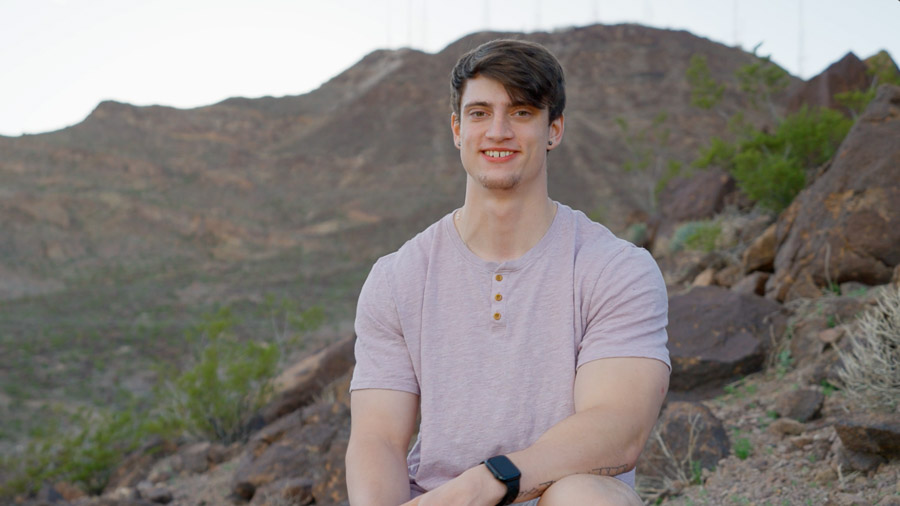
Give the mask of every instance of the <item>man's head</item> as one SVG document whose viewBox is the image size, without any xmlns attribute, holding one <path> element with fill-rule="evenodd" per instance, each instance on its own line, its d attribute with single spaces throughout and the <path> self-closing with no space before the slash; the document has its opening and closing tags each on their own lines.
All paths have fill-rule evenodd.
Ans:
<svg viewBox="0 0 900 506">
<path fill-rule="evenodd" d="M 514 102 L 548 110 L 550 123 L 559 118 L 563 113 L 565 106 L 565 86 L 563 69 L 557 59 L 542 45 L 532 42 L 517 40 L 502 39 L 488 42 L 465 54 L 460 58 L 451 73 L 451 106 L 456 117 L 460 117 L 460 103 L 467 81 L 477 76 L 490 78 L 502 84 L 510 98 Z"/>
</svg>

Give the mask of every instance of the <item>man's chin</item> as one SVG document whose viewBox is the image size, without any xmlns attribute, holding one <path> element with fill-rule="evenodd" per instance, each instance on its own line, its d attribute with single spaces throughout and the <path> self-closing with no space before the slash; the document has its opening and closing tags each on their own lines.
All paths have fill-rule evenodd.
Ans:
<svg viewBox="0 0 900 506">
<path fill-rule="evenodd" d="M 490 190 L 510 190 L 514 189 L 519 185 L 521 178 L 517 176 L 512 176 L 497 178 L 486 177 L 482 176 L 479 181 L 483 188 Z"/>
</svg>

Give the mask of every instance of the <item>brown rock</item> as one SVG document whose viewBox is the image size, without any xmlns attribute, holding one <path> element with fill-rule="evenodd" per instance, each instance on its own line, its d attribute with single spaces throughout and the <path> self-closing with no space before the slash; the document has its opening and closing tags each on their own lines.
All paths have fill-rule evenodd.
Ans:
<svg viewBox="0 0 900 506">
<path fill-rule="evenodd" d="M 891 459 L 900 458 L 900 413 L 882 414 L 866 413 L 850 418 L 838 420 L 834 426 L 837 433 L 846 448 L 853 451 L 875 454 Z"/>
<path fill-rule="evenodd" d="M 251 500 L 260 488 L 283 479 L 311 479 L 317 483 L 323 480 L 327 481 L 333 473 L 343 472 L 343 459 L 340 469 L 323 470 L 333 445 L 340 445 L 349 438 L 349 396 L 337 394 L 349 388 L 349 373 L 328 387 L 323 398 L 334 397 L 334 402 L 323 400 L 282 417 L 255 434 L 247 444 L 232 480 L 232 492 L 245 500 Z M 327 501 L 318 503 L 331 504 Z"/>
<path fill-rule="evenodd" d="M 838 452 L 838 460 L 843 469 L 850 471 L 857 471 L 866 473 L 877 469 L 879 465 L 885 462 L 884 458 L 876 454 L 854 451 L 842 446 Z"/>
<path fill-rule="evenodd" d="M 786 418 L 779 418 L 771 423 L 766 429 L 769 433 L 783 436 L 788 435 L 798 435 L 803 433 L 805 429 L 804 424 L 792 419 Z"/>
<path fill-rule="evenodd" d="M 894 267 L 900 263 L 900 226 L 895 222 L 900 214 L 900 118 L 900 86 L 883 85 L 878 90 L 877 96 L 852 128 L 827 170 L 800 194 L 779 218 L 776 231 L 777 252 L 774 265 L 775 273 L 767 285 L 767 296 L 782 301 L 803 297 L 819 296 L 827 281 L 834 283 L 858 281 L 872 286 L 890 282 Z"/>
<path fill-rule="evenodd" d="M 178 452 L 181 457 L 182 471 L 192 474 L 204 473 L 209 467 L 209 459 L 210 449 L 212 445 L 210 442 L 200 442 L 188 446 L 182 449 Z"/>
<path fill-rule="evenodd" d="M 844 107 L 837 103 L 834 97 L 837 93 L 856 90 L 865 90 L 871 84 L 872 78 L 869 74 L 867 65 L 851 52 L 838 61 L 829 66 L 825 71 L 806 82 L 798 85 L 791 92 L 788 99 L 788 111 L 793 112 L 798 110 L 804 105 L 811 108 L 820 107 L 842 110 L 846 113 L 850 113 Z"/>
<path fill-rule="evenodd" d="M 673 369 L 669 387 L 675 390 L 687 390 L 706 384 L 720 382 L 736 376 L 753 372 L 761 368 L 772 335 L 781 335 L 784 329 L 784 318 L 779 305 L 760 297 L 744 295 L 719 287 L 695 287 L 688 293 L 671 297 L 669 303 L 669 348 Z"/>
<path fill-rule="evenodd" d="M 841 327 L 835 327 L 822 330 L 818 334 L 818 339 L 824 343 L 829 344 L 834 344 L 844 336 L 845 330 Z"/>
<path fill-rule="evenodd" d="M 314 500 L 312 493 L 313 482 L 309 479 L 293 478 L 285 478 L 269 484 L 256 491 L 250 503 L 251 505 L 268 506 L 279 506 L 285 504 L 301 506 L 312 504 Z"/>
<path fill-rule="evenodd" d="M 773 268 L 776 250 L 775 247 L 775 240 L 776 224 L 773 223 L 758 237 L 747 247 L 742 256 L 742 267 L 744 273 L 749 273 L 757 270 L 761 270 L 771 272 Z"/>
<path fill-rule="evenodd" d="M 824 401 L 824 394 L 818 390 L 806 388 L 790 391 L 779 396 L 776 402 L 775 409 L 780 416 L 793 419 L 801 422 L 805 422 L 815 418 L 819 415 Z"/>
<path fill-rule="evenodd" d="M 715 273 L 715 284 L 728 288 L 734 286 L 743 279 L 743 275 L 741 267 L 737 265 L 729 265 Z"/>
<path fill-rule="evenodd" d="M 747 295 L 756 295 L 761 296 L 765 295 L 765 287 L 770 275 L 769 273 L 759 271 L 755 271 L 742 279 L 730 288 L 737 293 Z"/>
<path fill-rule="evenodd" d="M 814 476 L 813 480 L 817 483 L 821 485 L 826 485 L 835 481 L 838 479 L 837 473 L 830 467 L 819 469 Z"/>
<path fill-rule="evenodd" d="M 703 404 L 691 402 L 670 402 L 660 416 L 653 436 L 649 439 L 638 463 L 638 473 L 643 476 L 673 479 L 678 479 L 680 475 L 691 480 L 693 471 L 691 462 L 699 462 L 701 469 L 714 469 L 719 461 L 730 454 L 730 444 L 722 422 Z"/>
<path fill-rule="evenodd" d="M 71 502 L 87 496 L 85 492 L 73 484 L 66 482 L 57 482 L 53 487 L 63 500 Z"/>
<path fill-rule="evenodd" d="M 348 336 L 286 369 L 274 382 L 275 395 L 273 400 L 262 409 L 262 416 L 268 423 L 311 402 L 316 394 L 325 386 L 345 374 L 351 369 L 354 363 L 353 349 L 355 340 L 355 336 Z"/>
<path fill-rule="evenodd" d="M 155 439 L 144 444 L 141 448 L 127 456 L 113 471 L 104 490 L 105 494 L 123 487 L 132 488 L 149 476 L 155 464 L 162 459 L 176 451 L 177 447 L 174 442 L 160 439 Z"/>
<path fill-rule="evenodd" d="M 707 268 L 699 274 L 697 276 L 693 281 L 692 286 L 709 286 L 713 284 L 716 270 L 712 268 Z"/>
<path fill-rule="evenodd" d="M 718 168 L 705 171 L 700 171 L 689 178 L 675 178 L 660 195 L 660 212 L 659 223 L 656 235 L 662 237 L 669 237 L 679 223 L 710 218 L 723 209 L 725 196 L 735 188 L 735 183 L 732 177 Z"/>
</svg>

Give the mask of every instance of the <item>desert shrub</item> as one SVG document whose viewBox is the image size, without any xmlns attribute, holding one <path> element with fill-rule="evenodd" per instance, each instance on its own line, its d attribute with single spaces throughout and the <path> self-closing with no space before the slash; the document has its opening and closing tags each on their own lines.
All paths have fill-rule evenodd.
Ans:
<svg viewBox="0 0 900 506">
<path fill-rule="evenodd" d="M 695 167 L 704 168 L 717 165 L 732 174 L 742 192 L 768 210 L 779 212 L 789 205 L 806 184 L 806 171 L 824 163 L 832 157 L 852 125 L 852 121 L 836 111 L 822 108 L 808 109 L 804 107 L 784 119 L 772 134 L 758 129 L 751 131 L 736 141 L 729 142 L 719 138 L 713 138 L 694 163 Z"/>
<path fill-rule="evenodd" d="M 783 91 L 788 83 L 788 74 L 766 57 L 758 57 L 754 62 L 739 68 L 735 74 L 736 84 L 742 95 L 752 108 L 767 110 L 775 127 L 773 131 L 756 127 L 745 120 L 742 112 L 727 114 L 723 111 L 717 111 L 729 121 L 725 137 L 713 137 L 701 151 L 693 164 L 697 168 L 719 167 L 731 174 L 742 192 L 763 208 L 777 213 L 787 207 L 806 184 L 807 171 L 824 163 L 832 157 L 854 122 L 837 111 L 821 108 L 804 108 L 786 117 L 781 117 L 775 104 L 774 97 Z M 712 78 L 704 58 L 694 55 L 687 71 L 687 78 L 691 86 L 693 105 L 705 109 L 715 109 L 722 97 L 725 86 Z"/>
<path fill-rule="evenodd" d="M 0 468 L 8 479 L 0 485 L 0 497 L 36 491 L 44 482 L 65 481 L 75 484 L 88 493 L 97 494 L 104 489 L 112 471 L 127 453 L 135 449 L 143 439 L 152 433 L 152 425 L 134 409 L 111 411 L 90 410 L 85 408 L 69 415 L 57 411 L 47 422 L 36 427 L 32 438 L 22 451 L 3 457 L 0 461 Z"/>
<path fill-rule="evenodd" d="M 215 313 L 205 315 L 202 322 L 189 332 L 188 338 L 196 347 L 194 357 L 186 369 L 165 382 L 161 392 L 160 418 L 163 425 L 174 430 L 181 430 L 191 436 L 228 443 L 243 440 L 249 435 L 251 419 L 268 399 L 272 388 L 271 381 L 276 373 L 280 352 L 276 345 L 238 339 L 232 331 L 237 321 L 229 308 L 223 308 Z"/>
<path fill-rule="evenodd" d="M 716 242 L 722 232 L 721 225 L 714 221 L 692 221 L 680 225 L 675 231 L 669 244 L 670 251 L 675 252 L 683 249 L 697 251 L 710 252 L 714 250 L 716 246 Z"/>
<path fill-rule="evenodd" d="M 844 390 L 848 396 L 867 409 L 892 412 L 900 411 L 900 340 L 900 288 L 892 287 L 887 289 L 878 297 L 876 306 L 862 315 L 857 323 L 857 331 L 849 335 L 850 345 L 848 350 L 839 352 L 842 362 L 842 367 L 838 372 Z"/>
</svg>

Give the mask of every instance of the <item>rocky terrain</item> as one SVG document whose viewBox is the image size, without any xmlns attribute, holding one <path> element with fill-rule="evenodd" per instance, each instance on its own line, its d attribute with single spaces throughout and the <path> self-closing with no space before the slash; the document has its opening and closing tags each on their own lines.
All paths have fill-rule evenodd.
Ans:
<svg viewBox="0 0 900 506">
<path fill-rule="evenodd" d="M 900 87 L 882 85 L 831 161 L 818 168 L 793 204 L 777 216 L 748 206 L 729 175 L 714 170 L 671 181 L 656 212 L 645 202 L 646 184 L 639 173 L 623 173 L 624 142 L 612 119 L 621 116 L 634 125 L 649 124 L 660 109 L 668 112 L 673 135 L 666 148 L 672 159 L 690 161 L 700 142 L 725 124 L 719 114 L 690 107 L 685 71 L 692 54 L 705 54 L 712 74 L 723 80 L 753 56 L 683 33 L 624 25 L 589 27 L 528 36 L 551 47 L 567 68 L 570 94 L 566 141 L 551 159 L 551 194 L 623 232 L 626 226 L 644 220 L 657 231 L 648 245 L 662 268 L 670 293 L 669 337 L 673 367 L 669 397 L 638 467 L 638 488 L 648 504 L 900 504 L 900 412 L 894 407 L 864 405 L 841 380 L 841 356 L 864 331 L 858 317 L 878 310 L 878 302 L 900 294 Z M 126 329 L 164 314 L 173 321 L 197 307 L 226 302 L 252 307 L 273 290 L 309 302 L 326 300 L 333 321 L 345 321 L 369 262 L 459 203 L 462 178 L 446 130 L 446 73 L 459 53 L 499 34 L 479 33 L 461 40 L 434 56 L 411 51 L 375 52 L 315 92 L 303 96 L 254 100 L 236 99 L 192 111 L 104 103 L 81 125 L 54 133 L 0 140 L 0 224 L 0 329 L 6 350 L 0 382 L 17 385 L 25 374 L 35 374 L 46 397 L 70 395 L 53 375 L 25 371 L 22 364 L 41 356 L 44 364 L 59 364 L 55 347 L 80 346 L 88 337 L 58 341 L 48 329 L 38 332 L 36 349 L 23 346 L 41 321 L 46 329 L 75 315 L 104 315 L 105 324 L 92 327 L 118 355 L 178 356 L 178 340 L 143 342 Z M 278 379 L 272 400 L 259 412 L 260 426 L 245 443 L 226 445 L 205 441 L 148 441 L 116 468 L 100 497 L 87 497 L 71 483 L 46 483 L 34 497 L 18 497 L 17 502 L 35 504 L 347 504 L 342 463 L 349 433 L 348 381 L 352 368 L 352 331 L 338 325 L 321 330 Z M 785 110 L 803 103 L 839 107 L 820 98 L 871 85 L 862 61 L 849 56 L 807 84 L 795 80 L 776 104 Z M 669 249 L 670 235 L 681 222 L 714 217 L 723 229 L 712 252 Z M 102 382 L 90 362 L 77 365 L 86 384 Z M 736 89 L 727 89 L 723 109 L 745 108 Z M 130 374 L 109 370 L 106 381 L 123 382 Z M 0 415 L 12 420 L 13 402 L 5 402 Z M 765 125 L 762 113 L 750 121 Z"/>
</svg>

